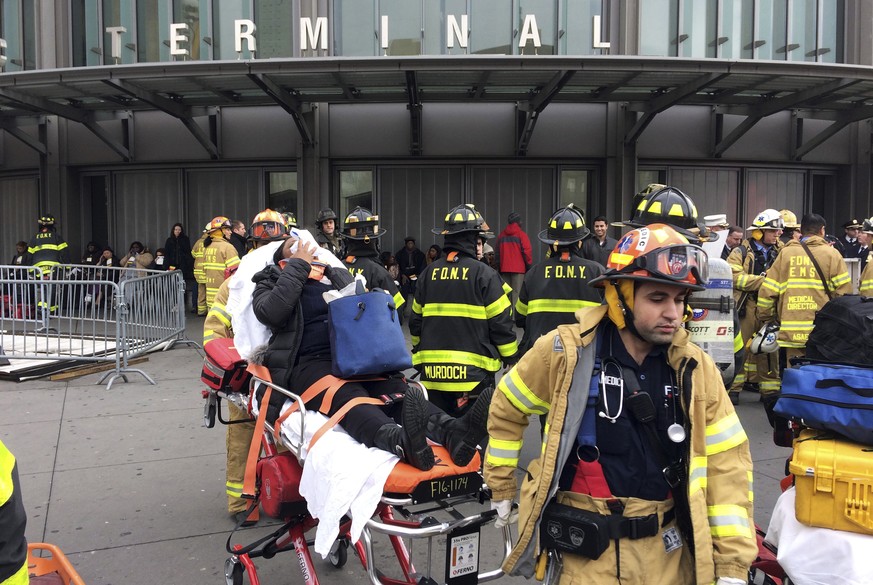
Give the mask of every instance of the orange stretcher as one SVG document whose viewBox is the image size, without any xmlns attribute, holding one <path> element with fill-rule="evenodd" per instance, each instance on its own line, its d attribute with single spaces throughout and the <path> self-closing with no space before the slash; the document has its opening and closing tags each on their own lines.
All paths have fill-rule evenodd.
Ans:
<svg viewBox="0 0 873 585">
<path fill-rule="evenodd" d="M 441 446 L 434 446 L 435 456 L 444 463 L 424 472 L 402 462 L 396 464 L 386 482 L 380 501 L 356 543 L 350 539 L 351 520 L 345 515 L 327 559 L 336 569 L 345 565 L 351 546 L 373 585 L 411 585 L 443 582 L 449 585 L 468 585 L 493 580 L 503 575 L 502 569 L 480 570 L 478 553 L 481 549 L 480 528 L 496 519 L 496 512 L 489 509 L 465 516 L 456 509 L 463 504 L 484 505 L 491 495 L 481 476 L 481 460 L 478 453 L 465 468 L 452 464 L 448 454 Z M 255 558 L 268 559 L 292 549 L 306 585 L 315 585 L 319 582 L 306 533 L 317 526 L 318 520 L 309 515 L 306 502 L 298 490 L 307 452 L 303 445 L 289 443 L 286 435 L 258 416 L 253 449 L 258 457 L 254 480 L 246 482 L 254 485 L 251 508 L 259 506 L 262 514 L 281 520 L 283 524 L 266 536 L 246 545 L 230 544 L 237 530 L 228 537 L 227 549 L 230 555 L 224 566 L 227 585 L 242 585 L 245 576 L 251 585 L 260 585 Z M 258 388 L 281 393 L 297 404 L 293 416 L 299 417 L 301 434 L 306 425 L 307 414 L 302 397 L 272 383 L 265 369 L 250 365 L 249 393 L 211 388 L 203 392 L 207 402 L 204 413 L 204 426 L 213 427 L 216 417 L 222 422 L 220 401 L 226 400 L 251 413 Z M 390 577 L 376 565 L 379 558 L 373 548 L 385 539 L 376 535 L 387 537 L 396 556 L 400 576 Z M 445 542 L 445 579 L 434 579 L 433 574 L 434 538 Z M 427 555 L 424 572 L 417 569 L 411 555 L 412 545 L 417 540 L 425 540 Z M 513 545 L 509 526 L 502 529 L 502 559 L 507 558 Z M 271 487 L 282 483 L 282 490 Z"/>
<path fill-rule="evenodd" d="M 56 546 L 44 543 L 28 543 L 28 571 L 31 585 L 86 585 L 78 574 L 62 551 Z"/>
</svg>

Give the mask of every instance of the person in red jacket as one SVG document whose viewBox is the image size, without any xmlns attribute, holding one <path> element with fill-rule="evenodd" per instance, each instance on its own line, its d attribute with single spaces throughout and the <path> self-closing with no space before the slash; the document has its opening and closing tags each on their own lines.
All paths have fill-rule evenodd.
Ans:
<svg viewBox="0 0 873 585">
<path fill-rule="evenodd" d="M 511 288 L 511 306 L 514 307 L 527 270 L 532 264 L 532 251 L 529 237 L 522 229 L 522 219 L 520 214 L 516 212 L 511 212 L 508 217 L 508 226 L 499 234 L 497 242 L 500 272 L 504 280 Z"/>
</svg>

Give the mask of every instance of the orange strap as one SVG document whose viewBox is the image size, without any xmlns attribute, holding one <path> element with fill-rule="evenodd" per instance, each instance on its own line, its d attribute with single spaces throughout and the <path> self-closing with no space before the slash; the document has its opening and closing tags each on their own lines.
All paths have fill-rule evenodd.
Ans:
<svg viewBox="0 0 873 585">
<path fill-rule="evenodd" d="M 612 498 L 611 490 L 608 486 L 602 467 L 599 461 L 594 461 L 590 462 L 579 460 L 577 464 L 575 474 L 570 491 L 590 495 L 596 498 Z"/>
<path fill-rule="evenodd" d="M 316 432 L 310 442 L 309 447 L 310 452 L 315 444 L 324 434 L 338 423 L 347 413 L 353 407 L 366 404 L 371 404 L 380 406 L 385 405 L 383 401 L 376 398 L 359 397 L 351 400 L 345 404 L 323 425 Z"/>
<path fill-rule="evenodd" d="M 273 387 L 268 385 L 260 403 L 260 407 L 248 452 L 243 484 L 242 497 L 247 498 L 255 498 L 256 494 L 256 476 L 257 464 L 261 449 L 261 441 L 263 437 L 263 432 L 266 420 L 266 416 Z"/>
<path fill-rule="evenodd" d="M 318 411 L 327 416 L 331 409 L 332 405 L 332 401 L 337 391 L 344 385 L 349 382 L 364 382 L 385 380 L 387 378 L 379 377 L 351 380 L 341 379 L 329 374 L 319 379 L 307 388 L 301 396 L 301 400 L 305 404 L 323 392 L 325 395 Z M 282 423 L 292 414 L 297 411 L 299 403 L 295 400 L 292 405 L 275 421 L 274 428 L 274 434 L 278 440 Z"/>
</svg>

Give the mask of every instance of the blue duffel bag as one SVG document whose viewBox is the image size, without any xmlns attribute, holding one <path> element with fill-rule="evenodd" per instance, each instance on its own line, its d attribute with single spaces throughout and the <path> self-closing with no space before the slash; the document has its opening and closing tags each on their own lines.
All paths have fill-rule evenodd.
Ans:
<svg viewBox="0 0 873 585">
<path fill-rule="evenodd" d="M 783 373 L 781 394 L 774 408 L 776 413 L 786 418 L 792 418 L 811 428 L 837 433 L 855 442 L 873 446 L 873 369 L 843 365 L 809 364 L 787 369 Z"/>
</svg>

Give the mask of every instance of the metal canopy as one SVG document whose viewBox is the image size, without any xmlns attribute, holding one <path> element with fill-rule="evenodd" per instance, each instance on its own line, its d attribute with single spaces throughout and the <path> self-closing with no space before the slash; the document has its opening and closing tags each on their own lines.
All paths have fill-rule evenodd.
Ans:
<svg viewBox="0 0 873 585">
<path fill-rule="evenodd" d="M 719 156 L 759 120 L 780 111 L 792 110 L 799 117 L 833 120 L 832 128 L 794 151 L 798 158 L 853 121 L 873 117 L 873 68 L 858 66 L 783 62 L 607 56 L 578 57 L 534 56 L 470 56 L 458 57 L 299 58 L 240 61 L 195 61 L 29 71 L 0 74 L 0 128 L 8 131 L 40 121 L 45 114 L 56 115 L 84 124 L 124 158 L 130 157 L 125 145 L 114 144 L 95 122 L 122 119 L 135 111 L 160 110 L 181 120 L 214 159 L 221 157 L 214 133 L 202 130 L 194 118 L 215 115 L 215 108 L 278 104 L 292 117 L 305 143 L 310 144 L 314 137 L 303 116 L 311 103 L 406 103 L 411 113 L 411 154 L 421 154 L 421 109 L 433 102 L 514 102 L 518 107 L 517 154 L 525 155 L 539 114 L 552 103 L 623 103 L 639 115 L 624 140 L 634 142 L 659 112 L 676 105 L 707 105 L 717 114 L 745 115 L 745 120 L 713 146 L 713 156 Z"/>
</svg>

